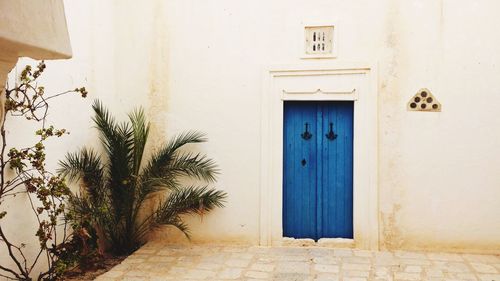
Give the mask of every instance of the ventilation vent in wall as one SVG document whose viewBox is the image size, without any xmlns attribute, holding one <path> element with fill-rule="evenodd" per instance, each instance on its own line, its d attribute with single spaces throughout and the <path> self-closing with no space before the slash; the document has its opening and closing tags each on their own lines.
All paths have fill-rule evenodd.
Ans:
<svg viewBox="0 0 500 281">
<path fill-rule="evenodd" d="M 332 25 L 330 26 L 305 26 L 305 53 L 306 57 L 314 58 L 323 57 L 335 57 L 334 34 L 334 26 Z"/>
<path fill-rule="evenodd" d="M 418 91 L 416 95 L 414 95 L 407 105 L 407 109 L 410 111 L 419 111 L 440 112 L 441 110 L 441 105 L 433 95 L 428 89 L 423 88 Z"/>
</svg>

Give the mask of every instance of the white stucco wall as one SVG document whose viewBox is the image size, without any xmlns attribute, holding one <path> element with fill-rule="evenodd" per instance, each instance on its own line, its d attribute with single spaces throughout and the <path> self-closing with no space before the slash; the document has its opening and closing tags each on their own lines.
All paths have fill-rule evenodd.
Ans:
<svg viewBox="0 0 500 281">
<path fill-rule="evenodd" d="M 90 128 L 90 99 L 100 98 L 115 111 L 125 112 L 137 105 L 145 105 L 154 124 L 152 143 L 159 144 L 163 138 L 188 129 L 196 129 L 207 133 L 210 142 L 194 148 L 205 152 L 217 161 L 222 172 L 216 186 L 229 192 L 227 207 L 203 217 L 190 219 L 195 243 L 220 241 L 257 244 L 259 240 L 261 108 L 264 70 L 272 64 L 289 64 L 308 65 L 314 62 L 300 59 L 301 24 L 318 21 L 337 23 L 339 38 L 338 58 L 330 61 L 361 61 L 378 67 L 378 121 L 379 228 L 381 248 L 425 249 L 453 251 L 500 252 L 500 209 L 497 202 L 500 197 L 500 176 L 496 170 L 500 163 L 500 150 L 495 143 L 500 136 L 496 107 L 499 91 L 500 38 L 494 35 L 500 22 L 496 16 L 500 4 L 492 0 L 469 1 L 431 0 L 400 1 L 396 0 L 372 1 L 216 1 L 154 0 L 136 5 L 135 1 L 106 2 L 96 1 L 65 1 L 74 56 L 72 60 L 48 64 L 50 86 L 56 89 L 85 84 L 90 90 L 89 101 L 73 100 L 51 116 L 73 132 L 62 145 L 58 145 L 51 156 L 58 159 L 67 151 L 95 142 L 95 134 Z M 419 88 L 429 88 L 443 106 L 442 113 L 408 112 L 405 105 Z"/>
<path fill-rule="evenodd" d="M 494 12 L 500 5 L 493 1 L 459 2 L 449 1 L 364 1 L 355 3 L 342 1 L 275 1 L 271 3 L 222 1 L 217 4 L 179 1 L 168 1 L 164 6 L 167 38 L 166 77 L 170 82 L 166 88 L 170 131 L 192 127 L 207 131 L 212 140 L 206 149 L 217 158 L 223 172 L 220 183 L 230 194 L 230 202 L 227 208 L 209 217 L 199 229 L 200 239 L 238 238 L 254 241 L 258 234 L 258 177 L 259 125 L 262 84 L 261 70 L 270 64 L 307 64 L 312 62 L 300 60 L 296 45 L 301 43 L 301 24 L 314 21 L 338 23 L 339 41 L 338 61 L 365 61 L 379 66 L 379 175 L 380 247 L 387 248 L 500 251 L 500 211 L 498 205 L 500 177 L 497 172 L 500 150 L 494 143 L 499 136 L 495 101 L 500 90 L 497 84 L 500 40 L 493 35 L 499 23 Z M 429 88 L 443 105 L 442 113 L 406 112 L 406 102 L 422 87 Z"/>
<path fill-rule="evenodd" d="M 19 0 L 1 0 L 0 5 L 0 49 L 3 53 L 7 51 L 14 53 L 19 56 L 27 56 L 39 59 L 54 59 L 67 58 L 71 57 L 71 47 L 68 37 L 67 28 L 65 19 L 63 1 L 59 0 L 45 0 L 41 1 Z"/>
<path fill-rule="evenodd" d="M 20 1 L 2 0 L 0 4 L 0 108 L 0 120 L 3 120 L 4 89 L 7 76 L 18 60 L 18 57 L 25 56 L 38 59 L 58 59 L 71 57 L 71 49 L 62 0 L 26 1 Z M 31 263 L 36 254 L 38 242 L 35 236 L 37 224 L 34 216 L 27 215 L 30 211 L 29 202 L 25 195 L 19 195 L 14 198 L 8 198 L 2 202 L 2 211 L 8 211 L 7 216 L 2 221 L 3 230 L 10 241 L 18 245 L 25 243 L 24 253 Z M 6 129 L 8 133 L 8 149 L 13 145 L 19 148 L 28 143 L 34 134 L 34 128 L 23 122 L 13 122 L 10 117 Z M 0 252 L 0 265 L 10 267 L 14 265 L 7 256 L 6 248 L 2 245 Z M 57 76 L 51 78 L 58 86 L 71 84 L 71 80 L 60 81 Z M 45 261 L 41 260 L 38 264 L 42 266 Z M 39 271 L 37 266 L 33 272 Z"/>
<path fill-rule="evenodd" d="M 500 178 L 496 170 L 499 163 L 500 150 L 495 142 L 499 135 L 496 105 L 500 89 L 498 82 L 500 56 L 497 51 L 500 46 L 500 41 L 493 35 L 498 24 L 493 11 L 498 8 L 498 2 L 490 1 L 467 2 L 463 1 L 412 1 L 400 6 L 397 10 L 399 16 L 394 18 L 397 24 L 390 39 L 394 47 L 393 60 L 388 66 L 388 76 L 380 75 L 380 94 L 381 99 L 380 112 L 380 205 L 383 234 L 386 246 L 410 248 L 443 248 L 451 250 L 472 249 L 480 251 L 499 251 L 500 211 L 498 204 Z M 430 88 L 443 105 L 443 111 L 438 114 L 412 113 L 404 111 L 404 104 L 413 93 L 421 87 Z M 389 219 L 394 214 L 394 224 Z"/>
</svg>

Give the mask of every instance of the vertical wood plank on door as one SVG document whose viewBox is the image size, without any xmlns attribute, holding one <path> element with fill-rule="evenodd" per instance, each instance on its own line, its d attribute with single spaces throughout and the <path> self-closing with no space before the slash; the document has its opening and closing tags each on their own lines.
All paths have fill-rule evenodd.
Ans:
<svg viewBox="0 0 500 281">
<path fill-rule="evenodd" d="M 320 149 L 323 147 L 323 140 L 324 142 L 322 126 L 323 128 L 323 116 L 322 103 L 316 103 L 316 117 L 317 135 L 316 142 L 317 146 L 315 152 L 317 156 L 317 183 L 316 187 L 317 191 L 317 195 L 316 199 L 317 205 L 317 217 L 315 218 L 316 222 L 316 236 L 313 238 L 316 240 L 322 237 L 322 226 L 320 222 L 323 220 L 323 211 L 322 213 L 323 205 L 322 195 L 323 190 L 322 185 L 323 171 L 322 167 L 324 163 L 323 154 Z"/>
<path fill-rule="evenodd" d="M 322 237 L 335 238 L 339 237 L 346 238 L 353 238 L 352 214 L 353 212 L 353 161 L 353 106 L 352 102 L 336 102 L 334 103 L 325 103 L 323 107 L 324 113 L 323 130 L 326 135 L 329 131 L 329 124 L 333 122 L 333 131 L 339 136 L 334 140 L 328 140 L 324 142 L 322 149 L 323 159 L 323 176 L 322 180 L 323 194 L 322 200 L 324 206 L 322 210 L 323 214 L 322 227 Z"/>
<path fill-rule="evenodd" d="M 284 169 L 283 182 L 285 187 L 283 202 L 284 206 L 283 219 L 283 231 L 285 237 L 304 238 L 315 238 L 317 235 L 317 224 L 316 219 L 310 220 L 317 217 L 317 191 L 316 187 L 317 183 L 317 163 L 316 152 L 317 148 L 316 139 L 318 136 L 316 122 L 316 105 L 308 103 L 304 104 L 297 102 L 285 103 L 284 114 L 285 123 L 284 128 Z M 313 137 L 309 140 L 305 140 L 300 136 L 305 130 L 305 122 L 310 126 L 308 128 Z M 305 160 L 305 165 L 302 165 L 302 160 Z"/>
</svg>

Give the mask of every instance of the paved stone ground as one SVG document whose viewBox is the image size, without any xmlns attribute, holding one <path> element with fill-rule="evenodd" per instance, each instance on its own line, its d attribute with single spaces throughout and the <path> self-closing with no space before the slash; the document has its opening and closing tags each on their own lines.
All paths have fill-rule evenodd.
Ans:
<svg viewBox="0 0 500 281">
<path fill-rule="evenodd" d="M 467 280 L 500 281 L 500 256 L 397 251 L 393 252 L 376 252 L 346 249 L 270 247 L 202 246 L 171 246 L 148 244 L 106 273 L 97 278 L 98 281 L 125 280 L 270 280 L 290 281 L 315 280 L 363 281 L 374 280 L 378 281 L 387 280 L 391 281 L 402 280 Z"/>
</svg>

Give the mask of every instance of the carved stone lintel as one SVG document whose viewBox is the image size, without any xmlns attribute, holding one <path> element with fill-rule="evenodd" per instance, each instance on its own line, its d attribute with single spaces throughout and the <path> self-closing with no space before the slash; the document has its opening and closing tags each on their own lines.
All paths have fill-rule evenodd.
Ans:
<svg viewBox="0 0 500 281">
<path fill-rule="evenodd" d="M 286 94 L 318 94 L 316 93 L 323 94 L 354 94 L 356 90 L 355 88 L 351 90 L 325 90 L 321 89 L 311 90 L 283 90 L 283 93 Z"/>
</svg>

